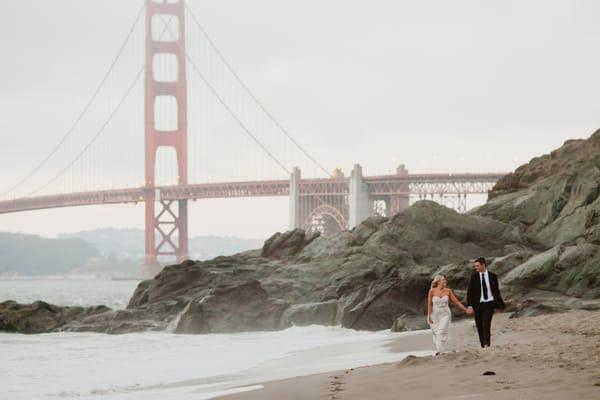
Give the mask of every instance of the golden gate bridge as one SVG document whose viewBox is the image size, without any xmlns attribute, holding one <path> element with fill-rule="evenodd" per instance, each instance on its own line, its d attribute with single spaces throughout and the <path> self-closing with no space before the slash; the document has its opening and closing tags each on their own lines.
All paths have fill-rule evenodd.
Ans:
<svg viewBox="0 0 600 400">
<path fill-rule="evenodd" d="M 349 177 L 337 169 L 330 172 L 291 135 L 241 79 L 184 1 L 158 1 L 145 0 L 107 71 L 73 123 L 39 163 L 0 194 L 0 214 L 64 207 L 107 204 L 145 203 L 145 270 L 149 275 L 157 271 L 159 257 L 174 257 L 180 261 L 188 257 L 188 201 L 197 199 L 284 196 L 290 199 L 289 228 L 301 228 L 330 234 L 355 226 L 373 214 L 389 216 L 408 207 L 412 199 L 431 199 L 450 206 L 461 212 L 466 211 L 468 194 L 485 194 L 504 173 L 412 174 L 401 164 L 393 175 L 363 176 L 361 165 L 355 164 Z M 144 151 L 135 151 L 128 145 L 133 137 L 143 139 Z M 138 178 L 132 163 L 143 167 L 144 180 L 137 185 L 130 184 Z"/>
</svg>

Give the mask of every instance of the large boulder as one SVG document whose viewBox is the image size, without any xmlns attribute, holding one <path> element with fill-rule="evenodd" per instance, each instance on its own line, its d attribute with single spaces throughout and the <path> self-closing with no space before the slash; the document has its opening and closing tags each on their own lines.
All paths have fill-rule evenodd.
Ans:
<svg viewBox="0 0 600 400">
<path fill-rule="evenodd" d="M 498 182 L 490 193 L 490 200 L 484 205 L 473 211 L 473 214 L 483 216 L 509 224 L 519 236 L 519 240 L 542 249 L 547 249 L 557 245 L 570 243 L 582 239 L 595 240 L 600 219 L 600 130 L 586 140 L 570 140 L 560 148 L 547 155 L 535 158 Z"/>
<path fill-rule="evenodd" d="M 261 254 L 264 257 L 277 259 L 290 257 L 296 254 L 308 244 L 320 235 L 320 231 L 315 231 L 307 235 L 303 229 L 296 229 L 282 233 L 277 232 L 264 242 Z"/>
<path fill-rule="evenodd" d="M 589 139 L 568 140 L 559 148 L 546 155 L 533 158 L 530 162 L 519 167 L 513 173 L 509 173 L 498 181 L 490 193 L 490 199 L 506 194 L 525 190 L 531 187 L 537 183 L 547 178 L 552 178 L 576 171 L 582 171 L 584 172 L 592 167 L 600 167 L 600 129 L 593 133 Z"/>
<path fill-rule="evenodd" d="M 430 271 L 423 269 L 419 272 L 407 273 L 401 276 L 392 276 L 386 279 L 377 280 L 358 288 L 349 291 L 339 299 L 336 318 L 336 323 L 348 328 L 357 329 L 368 329 L 373 330 L 388 329 L 399 315 L 405 314 L 418 315 L 423 314 L 426 304 L 426 296 L 430 280 Z"/>
<path fill-rule="evenodd" d="M 454 262 L 459 262 L 474 258 L 479 254 L 485 254 L 489 256 L 498 256 L 506 253 L 506 247 L 515 244 L 515 238 L 507 224 L 493 220 L 479 217 L 478 215 L 462 214 L 431 201 L 419 201 L 406 210 L 395 215 L 387 222 L 381 225 L 377 231 L 372 234 L 364 244 L 362 252 L 373 258 L 379 258 L 399 263 L 406 266 L 415 265 L 442 265 Z"/>
<path fill-rule="evenodd" d="M 200 299 L 192 300 L 179 317 L 175 329 L 175 333 L 220 333 L 239 332 L 251 330 L 273 330 L 278 329 L 282 313 L 290 305 L 284 302 L 269 298 L 266 292 L 255 279 L 245 282 L 220 286 L 211 289 L 207 295 Z"/>
<path fill-rule="evenodd" d="M 584 299 L 600 299 L 600 246 L 587 243 L 582 243 L 574 246 L 556 246 L 542 253 L 535 255 L 511 271 L 504 277 L 503 282 L 512 294 L 526 296 L 535 289 L 553 292 L 567 296 L 578 297 Z"/>
<path fill-rule="evenodd" d="M 69 322 L 110 311 L 110 308 L 105 306 L 85 307 L 62 307 L 54 305 L 41 301 L 36 301 L 30 304 L 22 304 L 12 301 L 5 301 L 0 304 L 0 331 L 27 333 L 38 333 L 49 332 L 59 330 Z"/>
</svg>

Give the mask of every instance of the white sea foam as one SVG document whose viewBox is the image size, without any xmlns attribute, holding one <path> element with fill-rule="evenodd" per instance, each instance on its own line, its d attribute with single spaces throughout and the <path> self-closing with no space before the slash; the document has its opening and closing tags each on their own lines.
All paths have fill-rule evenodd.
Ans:
<svg viewBox="0 0 600 400">
<path fill-rule="evenodd" d="M 193 301 L 189 301 L 188 303 L 178 314 L 169 324 L 166 329 L 166 331 L 170 333 L 174 333 L 180 321 L 182 316 L 187 312 Z"/>
<path fill-rule="evenodd" d="M 385 345 L 386 341 L 399 335 L 388 331 L 380 332 L 361 332 L 335 327 L 310 326 L 290 328 L 280 332 L 258 332 L 233 334 L 179 335 L 168 333 L 139 333 L 120 335 L 110 335 L 94 333 L 58 333 L 34 335 L 0 333 L 0 375 L 2 379 L 2 396 L 12 400 L 64 398 L 92 399 L 96 398 L 125 399 L 189 399 L 210 398 L 217 392 L 264 381 L 402 359 L 402 354 L 390 353 Z"/>
<path fill-rule="evenodd" d="M 255 332 L 232 334 L 180 335 L 169 333 L 136 333 L 121 335 L 111 335 L 95 333 L 58 333 L 31 335 L 0 333 L 0 399 L 21 400 L 67 399 L 166 400 L 208 399 L 223 394 L 246 390 L 258 390 L 260 382 L 398 360 L 405 355 L 390 352 L 385 342 L 402 335 L 415 333 L 362 332 L 335 327 L 311 326 L 291 328 L 276 332 Z M 11 298 L 16 293 L 19 300 L 43 298 L 54 292 L 54 303 L 63 305 L 100 303 L 125 305 L 135 286 L 132 281 L 125 285 L 120 282 L 100 281 L 86 282 L 83 286 L 63 281 L 19 282 L 14 288 L 3 282 L 0 287 L 10 290 L 0 293 L 0 297 Z"/>
</svg>

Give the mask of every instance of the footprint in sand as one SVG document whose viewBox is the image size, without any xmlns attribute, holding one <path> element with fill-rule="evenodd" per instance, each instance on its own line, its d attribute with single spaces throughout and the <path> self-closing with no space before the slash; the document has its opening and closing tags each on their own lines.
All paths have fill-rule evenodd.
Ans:
<svg viewBox="0 0 600 400">
<path fill-rule="evenodd" d="M 330 391 L 329 389 L 330 396 L 330 400 L 340 400 L 339 393 L 340 392 L 344 391 L 343 385 L 344 387 L 344 383 L 342 379 L 343 375 L 334 375 L 330 377 Z M 344 373 L 345 376 L 348 372 L 349 374 L 350 370 L 346 370 Z"/>
</svg>

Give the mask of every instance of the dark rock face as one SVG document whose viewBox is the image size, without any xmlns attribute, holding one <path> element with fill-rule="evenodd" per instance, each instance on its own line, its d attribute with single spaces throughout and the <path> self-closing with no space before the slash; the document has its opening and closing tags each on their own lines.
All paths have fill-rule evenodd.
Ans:
<svg viewBox="0 0 600 400">
<path fill-rule="evenodd" d="M 153 329 L 167 329 L 181 333 L 234 332 L 248 330 L 270 330 L 316 323 L 358 329 L 388 329 L 395 323 L 396 329 L 427 329 L 425 319 L 426 299 L 432 276 L 443 274 L 460 299 L 464 297 L 474 258 L 484 256 L 491 261 L 489 268 L 499 275 L 501 287 L 509 309 L 517 316 L 574 308 L 600 310 L 600 131 L 588 139 L 571 141 L 548 155 L 536 158 L 499 181 L 486 204 L 466 214 L 461 214 L 430 201 L 420 201 L 391 218 L 371 217 L 353 229 L 330 237 L 308 234 L 299 229 L 272 235 L 261 249 L 206 261 L 189 261 L 166 267 L 152 279 L 139 284 L 126 310 L 94 309 L 71 309 L 46 305 L 17 305 L 13 303 L 0 305 L 0 330 L 36 332 L 59 330 L 91 330 L 114 333 Z"/>
<path fill-rule="evenodd" d="M 569 175 L 577 171 L 583 172 L 587 170 L 600 167 L 600 130 L 598 130 L 587 140 L 582 139 L 566 141 L 562 147 L 553 151 L 549 154 L 534 158 L 528 163 L 521 166 L 511 173 L 499 180 L 489 195 L 491 199 L 501 195 L 527 189 L 547 178 L 555 179 L 555 178 L 565 174 Z"/>
<path fill-rule="evenodd" d="M 40 333 L 60 330 L 69 322 L 107 312 L 110 308 L 103 306 L 92 307 L 88 308 L 78 307 L 60 307 L 49 304 L 42 301 L 38 301 L 25 305 L 10 301 L 0 302 L 0 331 L 28 333 Z"/>
<path fill-rule="evenodd" d="M 537 304 L 536 309 L 552 309 L 559 306 L 569 308 L 597 308 L 600 296 L 600 135 L 600 129 L 587 140 L 571 140 L 550 154 L 535 158 L 498 182 L 490 194 L 490 201 L 475 211 L 474 214 L 508 223 L 520 243 L 526 243 L 535 250 L 535 254 L 523 260 L 511 270 L 505 270 L 506 274 L 502 279 L 511 297 L 518 299 L 524 304 Z"/>
<path fill-rule="evenodd" d="M 210 290 L 209 294 L 199 300 L 192 300 L 182 313 L 175 329 L 175 333 L 202 333 L 225 332 L 239 332 L 251 330 L 274 330 L 278 328 L 282 312 L 288 307 L 288 303 L 269 298 L 266 292 L 255 279 L 238 284 L 218 286 Z"/>
<path fill-rule="evenodd" d="M 370 218 L 355 228 L 332 237 L 307 236 L 300 230 L 276 234 L 268 240 L 261 251 L 252 251 L 201 262 L 187 262 L 167 267 L 153 279 L 140 283 L 128 306 L 129 310 L 145 310 L 156 315 L 168 315 L 155 311 L 157 305 L 170 301 L 177 305 L 178 321 L 171 313 L 171 323 L 179 333 L 232 332 L 253 329 L 268 330 L 316 323 L 358 329 L 388 329 L 399 314 L 407 314 L 408 328 L 420 327 L 425 309 L 425 299 L 432 275 L 440 268 L 448 270 L 448 279 L 454 284 L 465 284 L 472 268 L 467 261 L 475 254 L 501 255 L 507 251 L 526 248 L 513 243 L 508 225 L 476 216 L 459 214 L 433 202 L 423 201 L 391 219 L 379 217 Z"/>
<path fill-rule="evenodd" d="M 499 181 L 490 194 L 490 201 L 475 211 L 479 215 L 508 223 L 512 226 L 520 241 L 529 242 L 544 250 L 557 245 L 579 241 L 594 242 L 597 234 L 600 212 L 600 130 L 589 139 L 568 141 L 563 147 L 547 155 L 533 159 L 530 163 L 520 167 L 513 173 Z"/>
<path fill-rule="evenodd" d="M 320 235 L 318 231 L 307 235 L 302 229 L 296 229 L 282 233 L 278 232 L 273 235 L 264 243 L 261 254 L 263 257 L 276 259 L 287 258 L 296 254 L 308 244 Z"/>
</svg>

